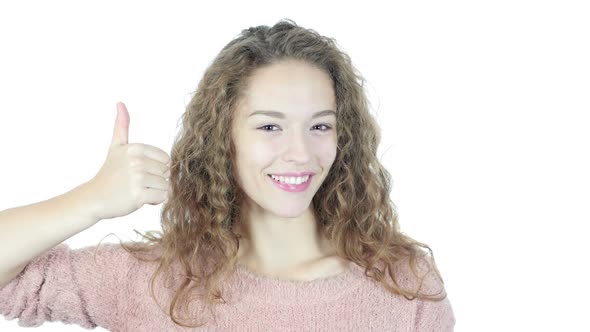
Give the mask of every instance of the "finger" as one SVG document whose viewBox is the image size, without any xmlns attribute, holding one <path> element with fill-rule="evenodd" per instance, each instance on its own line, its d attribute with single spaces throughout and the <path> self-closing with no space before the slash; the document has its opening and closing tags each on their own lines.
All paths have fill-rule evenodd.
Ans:
<svg viewBox="0 0 590 332">
<path fill-rule="evenodd" d="M 157 147 L 142 143 L 134 143 L 130 145 L 136 146 L 135 147 L 135 148 L 139 147 L 139 149 L 144 156 L 148 158 L 156 160 L 164 164 L 167 164 L 170 160 L 170 158 L 168 154 L 163 150 Z"/>
<path fill-rule="evenodd" d="M 142 178 L 141 185 L 143 187 L 165 191 L 168 191 L 169 187 L 168 181 L 162 176 L 160 176 L 145 173 Z"/>
<path fill-rule="evenodd" d="M 165 191 L 154 189 L 147 188 L 143 191 L 142 191 L 140 200 L 145 204 L 146 203 L 152 205 L 156 205 L 161 203 L 168 198 L 169 194 Z"/>
<path fill-rule="evenodd" d="M 116 106 L 117 106 L 117 113 L 114 126 L 112 138 L 111 145 L 117 145 L 128 144 L 128 133 L 129 129 L 130 117 L 125 105 L 121 102 L 118 102 Z"/>
<path fill-rule="evenodd" d="M 166 177 L 165 178 L 170 176 L 170 167 L 167 165 L 155 160 L 148 158 L 144 158 L 144 171 L 151 174 L 159 176 Z"/>
</svg>

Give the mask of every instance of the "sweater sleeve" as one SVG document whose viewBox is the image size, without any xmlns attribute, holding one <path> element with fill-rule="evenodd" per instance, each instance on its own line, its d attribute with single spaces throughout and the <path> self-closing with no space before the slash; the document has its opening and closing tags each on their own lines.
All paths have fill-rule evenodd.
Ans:
<svg viewBox="0 0 590 332">
<path fill-rule="evenodd" d="M 40 326 L 45 321 L 60 321 L 66 324 L 76 324 L 87 329 L 93 329 L 98 326 L 114 331 L 120 326 L 121 316 L 119 309 L 127 284 L 128 254 L 119 244 L 101 243 L 96 251 L 96 261 L 94 256 L 97 245 L 73 250 L 63 242 L 34 259 L 12 280 L 6 285 L 0 288 L 0 314 L 8 320 L 18 318 L 18 326 L 33 327 Z"/>
<path fill-rule="evenodd" d="M 453 332 L 455 324 L 455 317 L 448 295 L 441 301 L 429 301 L 421 299 L 417 299 L 416 325 L 415 332 Z M 425 288 L 424 292 L 431 295 L 440 296 L 439 292 L 443 292 L 446 296 L 446 291 L 444 285 L 444 283 L 435 273 L 433 269 L 425 276 L 424 283 Z M 426 271 L 425 265 L 422 265 L 422 271 Z M 433 262 L 428 258 L 429 263 Z"/>
<path fill-rule="evenodd" d="M 419 300 L 418 304 L 416 328 L 415 331 L 420 332 L 454 332 L 455 319 L 452 307 L 448 298 L 448 297 L 441 301 L 435 302 Z"/>
</svg>

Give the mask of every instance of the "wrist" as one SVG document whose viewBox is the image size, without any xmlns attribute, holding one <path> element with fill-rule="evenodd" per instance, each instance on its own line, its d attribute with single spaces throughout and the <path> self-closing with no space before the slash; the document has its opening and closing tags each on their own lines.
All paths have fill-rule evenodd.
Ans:
<svg viewBox="0 0 590 332">
<path fill-rule="evenodd" d="M 100 211 L 102 211 L 99 201 L 95 195 L 95 192 L 92 181 L 89 181 L 82 184 L 75 188 L 70 192 L 74 198 L 74 206 L 76 206 L 80 215 L 83 216 L 82 220 L 86 220 L 91 224 L 88 227 L 92 226 L 102 219 L 100 216 Z"/>
</svg>

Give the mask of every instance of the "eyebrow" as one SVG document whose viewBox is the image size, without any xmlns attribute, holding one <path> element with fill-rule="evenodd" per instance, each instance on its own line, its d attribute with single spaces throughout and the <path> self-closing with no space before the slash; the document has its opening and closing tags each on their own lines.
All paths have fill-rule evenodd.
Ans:
<svg viewBox="0 0 590 332">
<path fill-rule="evenodd" d="M 286 117 L 285 114 L 277 111 L 269 110 L 255 110 L 255 111 L 251 113 L 248 117 L 250 117 L 254 115 L 264 115 L 278 118 L 283 119 Z M 336 112 L 332 110 L 323 110 L 317 112 L 313 114 L 312 119 L 315 118 L 329 115 L 333 115 L 336 116 Z"/>
</svg>

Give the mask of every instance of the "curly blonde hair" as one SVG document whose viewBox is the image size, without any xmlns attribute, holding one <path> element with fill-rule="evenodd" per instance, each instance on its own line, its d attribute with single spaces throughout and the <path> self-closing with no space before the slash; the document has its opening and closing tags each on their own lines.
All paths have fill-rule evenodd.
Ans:
<svg viewBox="0 0 590 332">
<path fill-rule="evenodd" d="M 363 78 L 354 67 L 349 56 L 340 50 L 335 39 L 322 36 L 313 30 L 304 28 L 289 19 L 283 19 L 271 27 L 262 25 L 245 29 L 222 49 L 207 69 L 182 117 L 182 127 L 174 141 L 171 154 L 171 195 L 163 205 L 161 213 L 162 231 L 139 233 L 145 242 L 122 244 L 123 248 L 139 260 L 157 262 L 158 266 L 150 281 L 150 295 L 160 305 L 154 294 L 154 284 L 158 275 L 165 271 L 169 272 L 173 262 L 178 262 L 182 265 L 181 283 L 176 289 L 167 313 L 176 324 L 186 327 L 196 327 L 204 324 L 186 324 L 180 321 L 175 309 L 187 306 L 194 294 L 210 307 L 220 302 L 226 303 L 221 290 L 224 280 L 236 270 L 239 236 L 234 231 L 233 225 L 243 222 L 239 211 L 246 194 L 238 186 L 235 165 L 236 150 L 230 132 L 235 107 L 245 90 L 248 78 L 255 69 L 289 59 L 302 60 L 323 70 L 331 77 L 335 91 L 337 110 L 337 154 L 329 173 L 315 195 L 312 204 L 321 232 L 332 244 L 339 256 L 364 268 L 366 276 L 377 281 L 393 294 L 402 295 L 409 300 L 418 298 L 430 301 L 442 301 L 447 293 L 419 294 L 425 275 L 419 276 L 416 269 L 417 260 L 424 258 L 430 271 L 443 283 L 430 247 L 407 236 L 399 230 L 396 208 L 390 198 L 391 176 L 377 159 L 377 148 L 380 141 L 380 129 L 370 112 Z M 417 291 L 402 289 L 393 267 L 400 262 L 408 262 L 414 275 L 421 280 Z M 138 254 L 156 251 L 160 254 L 150 258 Z M 422 248 L 427 248 L 431 255 L 429 259 Z"/>
</svg>

